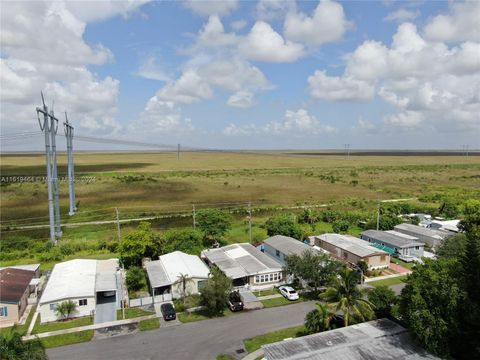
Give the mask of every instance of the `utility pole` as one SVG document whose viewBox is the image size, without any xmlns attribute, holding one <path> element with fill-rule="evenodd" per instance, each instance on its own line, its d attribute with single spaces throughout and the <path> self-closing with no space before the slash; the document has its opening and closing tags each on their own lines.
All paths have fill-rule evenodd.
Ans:
<svg viewBox="0 0 480 360">
<path fill-rule="evenodd" d="M 377 218 L 376 229 L 378 232 L 379 228 L 380 214 L 380 207 L 381 201 L 379 200 L 378 204 L 377 213 Z"/>
<path fill-rule="evenodd" d="M 51 160 L 50 137 L 50 132 L 49 117 L 48 108 L 45 103 L 43 93 L 41 93 L 43 108 L 36 108 L 38 122 L 41 130 L 45 133 L 45 151 L 46 155 L 47 177 L 48 200 L 49 210 L 50 234 L 50 238 L 53 244 L 56 245 L 55 227 L 54 204 L 52 187 Z M 40 114 L 43 114 L 43 124 L 40 118 Z"/>
<path fill-rule="evenodd" d="M 344 144 L 345 148 L 345 159 L 349 159 L 350 151 L 350 144 Z"/>
<path fill-rule="evenodd" d="M 70 207 L 69 214 L 70 216 L 74 215 L 77 209 L 76 208 L 75 188 L 74 179 L 74 173 L 73 150 L 73 139 L 74 129 L 72 125 L 68 121 L 67 113 L 65 111 L 65 117 L 66 121 L 64 123 L 64 129 L 66 137 L 67 145 L 68 174 L 69 188 L 69 195 Z"/>
<path fill-rule="evenodd" d="M 252 223 L 251 206 L 251 202 L 249 202 L 248 205 L 248 210 L 249 228 L 249 238 L 251 244 L 252 242 Z"/>
<path fill-rule="evenodd" d="M 192 207 L 193 205 L 193 212 L 192 210 L 193 216 L 193 227 L 195 231 L 196 227 L 196 213 L 195 206 L 193 203 Z"/>
<path fill-rule="evenodd" d="M 177 153 L 177 160 L 180 160 L 180 144 L 178 144 Z"/>
<path fill-rule="evenodd" d="M 56 136 L 58 129 L 58 119 L 54 116 L 53 105 L 52 103 L 52 109 L 50 113 L 50 119 L 51 123 L 50 129 L 51 141 L 52 163 L 52 178 L 54 197 L 55 228 L 55 232 L 57 237 L 61 237 L 62 235 L 60 214 L 59 199 L 59 189 L 57 168 L 56 151 Z"/>
<path fill-rule="evenodd" d="M 118 241 L 120 245 L 121 239 L 121 232 L 119 218 L 119 213 L 118 208 L 115 208 L 116 216 L 117 231 Z"/>
</svg>

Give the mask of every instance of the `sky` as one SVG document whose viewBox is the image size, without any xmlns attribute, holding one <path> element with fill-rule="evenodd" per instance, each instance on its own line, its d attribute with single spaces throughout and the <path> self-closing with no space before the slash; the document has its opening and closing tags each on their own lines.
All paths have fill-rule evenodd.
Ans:
<svg viewBox="0 0 480 360">
<path fill-rule="evenodd" d="M 53 103 L 56 115 L 66 112 L 78 135 L 205 148 L 240 149 L 322 149 L 343 148 L 347 142 L 354 149 L 459 149 L 468 144 L 470 148 L 480 148 L 480 2 L 408 1 L 190 1 L 1 1 L 0 99 L 1 136 L 23 132 L 39 131 L 35 108 L 41 105 L 40 91 L 44 92 L 48 106 Z M 43 140 L 39 137 L 2 144 L 2 151 L 41 149 Z M 76 148 L 88 148 L 95 145 L 75 142 Z"/>
</svg>

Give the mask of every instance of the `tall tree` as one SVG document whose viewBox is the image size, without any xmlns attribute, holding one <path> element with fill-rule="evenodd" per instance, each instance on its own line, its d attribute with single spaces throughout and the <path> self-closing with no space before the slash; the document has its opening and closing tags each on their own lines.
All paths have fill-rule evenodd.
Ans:
<svg viewBox="0 0 480 360">
<path fill-rule="evenodd" d="M 216 267 L 214 267 L 210 270 L 212 275 L 207 281 L 201 292 L 201 304 L 205 306 L 207 311 L 212 315 L 217 316 L 222 314 L 227 305 L 228 296 L 232 288 L 232 283 L 231 279 L 226 276 L 223 272 Z"/>
<path fill-rule="evenodd" d="M 215 209 L 202 209 L 197 212 L 196 218 L 196 222 L 198 226 L 204 234 L 205 239 L 210 243 L 217 243 L 220 238 L 226 234 L 231 227 L 231 218 L 229 214 L 221 210 Z"/>
<path fill-rule="evenodd" d="M 147 222 L 141 222 L 136 230 L 129 232 L 122 240 L 119 247 L 120 255 L 123 264 L 128 268 L 132 266 L 141 266 L 142 259 L 145 257 L 155 258 L 163 253 L 163 245 L 162 240 L 159 235 L 155 233 L 151 227 L 151 224 Z"/>
<path fill-rule="evenodd" d="M 297 222 L 296 217 L 292 214 L 281 214 L 272 217 L 267 220 L 265 224 L 265 228 L 267 229 L 268 236 L 281 235 L 292 237 L 301 240 L 303 239 L 304 231 L 301 226 Z"/>
<path fill-rule="evenodd" d="M 345 269 L 345 271 L 341 272 L 339 277 L 335 277 L 331 285 L 325 292 L 320 295 L 321 299 L 329 303 L 332 310 L 342 312 L 344 316 L 345 326 L 357 322 L 361 322 L 372 319 L 374 314 L 374 307 L 369 301 L 364 298 L 365 292 L 358 287 L 358 273 Z"/>
<path fill-rule="evenodd" d="M 330 329 L 330 322 L 335 313 L 330 311 L 327 305 L 320 303 L 316 303 L 317 309 L 312 310 L 306 315 L 304 324 L 306 328 L 309 333 L 316 333 Z"/>
<path fill-rule="evenodd" d="M 381 318 L 390 316 L 392 312 L 392 307 L 397 303 L 397 297 L 394 291 L 386 286 L 380 286 L 369 291 L 368 295 L 368 299 L 373 306 L 377 318 Z"/>
<path fill-rule="evenodd" d="M 129 268 L 126 274 L 126 281 L 127 289 L 130 291 L 137 291 L 141 289 L 145 286 L 146 282 L 145 277 L 145 273 L 144 271 L 141 267 L 135 266 Z"/>
<path fill-rule="evenodd" d="M 183 229 L 179 230 L 177 229 L 173 229 L 166 232 L 164 236 L 164 240 L 165 245 L 164 249 L 165 253 L 176 251 L 181 251 L 189 254 L 196 255 L 200 253 L 203 248 L 202 237 L 202 233 L 197 230 Z"/>
<path fill-rule="evenodd" d="M 320 286 L 327 284 L 332 277 L 338 272 L 342 265 L 326 254 L 318 252 L 314 252 L 313 250 L 306 250 L 302 255 L 291 255 L 286 258 L 285 272 L 289 275 L 292 275 L 299 279 L 303 280 L 313 287 L 314 291 L 317 291 Z"/>
<path fill-rule="evenodd" d="M 459 262 L 454 259 L 440 259 L 435 261 L 427 259 L 424 264 L 416 266 L 415 271 L 407 278 L 405 287 L 402 291 L 400 302 L 400 312 L 409 329 L 425 348 L 437 355 L 446 357 L 453 353 L 455 345 L 459 338 L 462 314 L 462 307 L 466 299 L 466 294 L 460 284 L 461 269 Z"/>
</svg>

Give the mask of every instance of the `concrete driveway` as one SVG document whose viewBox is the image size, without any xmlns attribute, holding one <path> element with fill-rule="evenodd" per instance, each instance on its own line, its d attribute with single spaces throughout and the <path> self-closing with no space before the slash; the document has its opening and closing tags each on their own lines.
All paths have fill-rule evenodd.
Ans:
<svg viewBox="0 0 480 360">
<path fill-rule="evenodd" d="M 122 336 L 46 350 L 50 360 L 62 359 L 77 360 L 129 360 L 133 359 L 144 360 L 162 359 L 183 360 L 211 360 L 221 353 L 233 353 L 237 350 L 243 349 L 243 339 L 294 326 L 303 324 L 306 313 L 315 308 L 315 301 L 310 301 L 284 306 L 240 313 L 227 317 L 190 323 Z"/>
<path fill-rule="evenodd" d="M 116 300 L 115 296 L 111 297 L 103 297 L 98 295 L 97 299 L 97 303 L 96 305 L 94 322 L 95 324 L 114 321 L 117 320 L 116 313 Z"/>
</svg>

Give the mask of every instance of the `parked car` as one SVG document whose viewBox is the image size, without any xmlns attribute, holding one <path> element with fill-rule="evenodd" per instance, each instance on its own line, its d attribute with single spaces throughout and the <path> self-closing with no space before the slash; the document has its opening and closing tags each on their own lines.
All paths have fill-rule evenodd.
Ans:
<svg viewBox="0 0 480 360">
<path fill-rule="evenodd" d="M 176 319 L 176 313 L 174 308 L 172 304 L 170 303 L 165 303 L 161 305 L 161 312 L 163 316 L 163 318 L 167 321 Z"/>
<path fill-rule="evenodd" d="M 229 294 L 228 301 L 228 305 L 231 311 L 242 311 L 244 307 L 244 305 L 239 292 L 237 291 L 233 291 Z"/>
<path fill-rule="evenodd" d="M 299 298 L 299 296 L 295 289 L 289 286 L 282 286 L 278 288 L 280 292 L 286 299 L 291 300 L 298 300 Z"/>
</svg>

